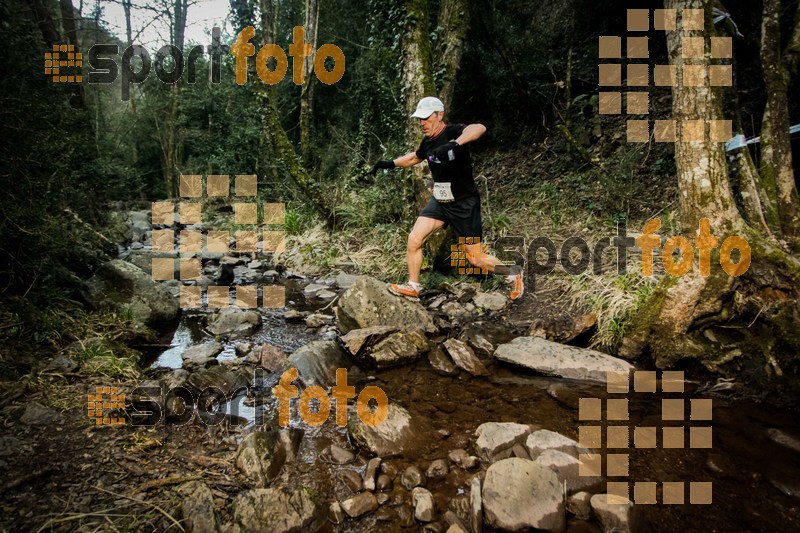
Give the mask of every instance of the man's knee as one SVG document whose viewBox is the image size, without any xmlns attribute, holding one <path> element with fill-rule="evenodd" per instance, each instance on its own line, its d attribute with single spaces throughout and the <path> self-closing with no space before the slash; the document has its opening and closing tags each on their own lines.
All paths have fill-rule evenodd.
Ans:
<svg viewBox="0 0 800 533">
<path fill-rule="evenodd" d="M 424 243 L 424 236 L 418 233 L 413 232 L 408 235 L 408 248 L 412 250 L 418 249 L 422 247 Z"/>
</svg>

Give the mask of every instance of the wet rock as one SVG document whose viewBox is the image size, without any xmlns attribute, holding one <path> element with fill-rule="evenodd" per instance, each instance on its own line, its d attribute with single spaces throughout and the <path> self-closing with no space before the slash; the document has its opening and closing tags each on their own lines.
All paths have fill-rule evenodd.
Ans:
<svg viewBox="0 0 800 533">
<path fill-rule="evenodd" d="M 432 461 L 426 471 L 426 477 L 433 479 L 444 477 L 448 474 L 449 470 L 447 462 L 443 459 L 437 459 Z"/>
<path fill-rule="evenodd" d="M 481 361 L 477 358 L 471 348 L 464 342 L 457 339 L 448 339 L 443 345 L 457 366 L 465 370 L 475 376 L 489 375 L 488 371 Z"/>
<path fill-rule="evenodd" d="M 360 492 L 362 489 L 362 479 L 360 475 L 356 472 L 352 470 L 342 470 L 339 474 L 341 478 L 351 491 L 356 492 Z"/>
<path fill-rule="evenodd" d="M 578 492 L 568 497 L 566 506 L 568 512 L 582 520 L 588 520 L 591 516 L 591 512 L 592 510 L 590 501 L 592 496 L 589 492 Z"/>
<path fill-rule="evenodd" d="M 340 502 L 334 502 L 329 506 L 328 513 L 328 517 L 329 521 L 336 525 L 343 524 L 346 519 L 344 511 L 339 503 Z"/>
<path fill-rule="evenodd" d="M 403 328 L 420 328 L 427 333 L 435 333 L 436 329 L 430 316 L 420 304 L 407 299 L 390 294 L 386 288 L 386 284 L 373 278 L 361 276 L 339 299 L 335 311 L 340 331 L 346 333 L 354 329 L 383 325 L 387 325 Z"/>
<path fill-rule="evenodd" d="M 794 451 L 800 453 L 800 438 L 797 437 L 779 429 L 771 428 L 767 432 L 772 441 L 786 448 Z"/>
<path fill-rule="evenodd" d="M 516 443 L 512 448 L 512 456 L 519 458 L 526 459 L 530 459 L 530 455 L 528 453 L 526 448 L 522 444 Z"/>
<path fill-rule="evenodd" d="M 478 458 L 474 456 L 470 456 L 464 449 L 454 449 L 448 455 L 450 461 L 462 468 L 468 470 L 478 466 L 479 462 Z"/>
<path fill-rule="evenodd" d="M 204 483 L 200 481 L 191 481 L 180 486 L 178 490 L 183 496 L 183 501 L 181 507 L 183 519 L 182 524 L 187 532 L 209 532 L 220 531 L 220 524 L 215 514 L 213 496 L 208 486 Z"/>
<path fill-rule="evenodd" d="M 72 372 L 78 368 L 78 364 L 68 357 L 63 355 L 59 355 L 52 360 L 45 369 L 46 372 L 67 373 Z"/>
<path fill-rule="evenodd" d="M 560 451 L 577 458 L 580 453 L 590 453 L 585 449 L 580 447 L 578 442 L 560 434 L 549 430 L 542 429 L 535 431 L 528 436 L 525 442 L 525 445 L 532 459 L 536 459 L 540 454 L 546 450 L 552 449 Z"/>
<path fill-rule="evenodd" d="M 393 481 L 388 475 L 384 474 L 380 474 L 377 479 L 376 484 L 376 489 L 379 491 L 390 491 L 393 487 Z"/>
<path fill-rule="evenodd" d="M 419 435 L 419 431 L 413 421 L 410 414 L 400 406 L 390 403 L 388 407 L 387 419 L 375 426 L 369 426 L 362 421 L 360 417 L 350 417 L 348 428 L 351 435 L 356 441 L 376 455 L 384 458 L 401 454 L 410 447 L 415 436 Z"/>
<path fill-rule="evenodd" d="M 412 490 L 412 503 L 414 506 L 414 515 L 417 520 L 424 522 L 430 522 L 434 520 L 435 516 L 435 509 L 433 497 L 430 491 L 424 488 L 418 486 Z"/>
<path fill-rule="evenodd" d="M 551 449 L 543 451 L 535 461 L 551 469 L 558 477 L 559 481 L 562 485 L 566 485 L 567 494 L 588 489 L 602 482 L 602 478 L 599 474 L 596 476 L 579 475 L 579 471 L 580 461 L 574 457 L 558 450 Z"/>
<path fill-rule="evenodd" d="M 548 395 L 550 396 L 566 407 L 576 410 L 579 408 L 579 402 L 581 395 L 575 392 L 573 388 L 561 383 L 554 383 L 549 385 L 547 391 Z"/>
<path fill-rule="evenodd" d="M 391 480 L 395 479 L 397 472 L 397 468 L 391 464 L 386 462 L 382 462 L 380 469 L 381 473 L 386 474 Z"/>
<path fill-rule="evenodd" d="M 35 402 L 29 402 L 26 407 L 24 412 L 20 418 L 20 422 L 27 425 L 39 426 L 50 425 L 60 423 L 63 419 L 61 414 L 54 410 Z"/>
<path fill-rule="evenodd" d="M 483 512 L 481 479 L 477 476 L 472 478 L 470 483 L 469 506 L 469 519 L 471 528 L 474 533 L 481 533 L 483 522 Z"/>
<path fill-rule="evenodd" d="M 184 365 L 188 367 L 197 367 L 204 368 L 217 363 L 217 355 L 222 352 L 223 346 L 219 343 L 215 341 L 210 341 L 202 344 L 189 347 L 183 352 L 182 357 Z"/>
<path fill-rule="evenodd" d="M 334 317 L 330 315 L 326 315 L 321 313 L 314 313 L 310 315 L 305 319 L 306 325 L 310 328 L 317 328 L 322 326 L 329 325 L 333 323 Z"/>
<path fill-rule="evenodd" d="M 240 444 L 236 457 L 235 463 L 237 467 L 256 487 L 265 487 L 279 475 L 281 469 L 286 461 L 286 452 L 278 437 L 278 432 L 274 431 L 255 431 L 247 435 Z"/>
<path fill-rule="evenodd" d="M 363 492 L 355 496 L 340 502 L 342 508 L 349 517 L 355 518 L 375 511 L 378 507 L 377 501 L 374 495 L 369 492 Z"/>
<path fill-rule="evenodd" d="M 249 531 L 268 531 L 278 533 L 292 533 L 304 531 L 314 531 L 318 529 L 324 520 L 324 513 L 316 502 L 311 489 L 302 488 L 291 493 L 275 488 L 247 490 L 236 496 L 233 502 L 234 525 L 232 529 L 233 533 L 243 533 Z"/>
<path fill-rule="evenodd" d="M 316 293 L 316 297 L 323 300 L 327 300 L 333 298 L 338 295 L 337 294 L 337 293 L 326 289 L 322 289 L 324 290 L 321 290 Z"/>
<path fill-rule="evenodd" d="M 398 522 L 401 527 L 411 527 L 415 525 L 414 518 L 413 509 L 406 505 L 402 505 L 397 508 Z"/>
<path fill-rule="evenodd" d="M 132 264 L 122 260 L 113 260 L 100 266 L 93 277 L 86 282 L 81 294 L 92 309 L 128 310 L 135 318 L 150 325 L 157 325 L 172 321 L 179 315 L 179 302 L 172 295 L 167 287 L 153 280 L 152 276 Z"/>
<path fill-rule="evenodd" d="M 406 468 L 401 477 L 401 483 L 406 490 L 411 490 L 416 487 L 424 486 L 426 482 L 425 474 L 416 466 L 413 465 Z"/>
<path fill-rule="evenodd" d="M 233 338 L 250 335 L 261 325 L 262 321 L 261 315 L 257 311 L 239 309 L 234 307 L 230 307 L 220 310 L 218 314 L 210 315 L 207 319 L 207 327 L 208 331 L 215 335 L 228 335 Z"/>
<path fill-rule="evenodd" d="M 242 357 L 246 355 L 251 351 L 253 347 L 252 343 L 246 342 L 235 343 L 235 352 L 237 356 Z"/>
<path fill-rule="evenodd" d="M 447 531 L 451 531 L 467 533 L 468 531 L 466 524 L 459 517 L 456 513 L 451 510 L 448 510 L 444 513 L 443 518 L 445 523 L 448 527 Z M 480 490 L 478 490 L 478 495 L 480 498 Z M 455 527 L 457 529 L 451 529 Z"/>
<path fill-rule="evenodd" d="M 289 368 L 290 364 L 285 352 L 282 348 L 265 343 L 260 347 L 256 347 L 248 356 L 245 360 L 246 363 L 257 365 L 270 372 L 282 372 Z"/>
<path fill-rule="evenodd" d="M 278 437 L 280 442 L 284 449 L 286 456 L 286 461 L 291 462 L 295 460 L 297 456 L 305 431 L 302 428 L 282 428 L 278 430 Z"/>
<path fill-rule="evenodd" d="M 441 311 L 445 313 L 449 319 L 454 320 L 467 314 L 467 310 L 459 303 L 455 301 L 448 301 L 441 305 Z"/>
<path fill-rule="evenodd" d="M 339 464 L 346 464 L 352 462 L 356 456 L 353 453 L 335 444 L 332 444 L 329 449 L 329 453 L 331 458 L 334 463 Z"/>
<path fill-rule="evenodd" d="M 429 310 L 430 309 L 435 309 L 442 305 L 447 299 L 447 295 L 442 294 L 433 299 L 428 305 Z"/>
<path fill-rule="evenodd" d="M 344 351 L 336 341 L 313 341 L 295 351 L 289 358 L 290 364 L 298 369 L 299 374 L 307 385 L 317 385 L 328 388 L 336 383 L 336 371 L 340 368 L 348 369 L 351 365 Z"/>
<path fill-rule="evenodd" d="M 376 500 L 380 506 L 386 503 L 390 500 L 390 498 L 389 494 L 384 493 L 380 493 L 376 495 Z"/>
<path fill-rule="evenodd" d="M 473 349 L 476 354 L 480 354 L 487 357 L 491 356 L 494 351 L 495 347 L 491 341 L 483 334 L 475 331 L 468 331 L 464 337 L 464 339 Z"/>
<path fill-rule="evenodd" d="M 451 524 L 448 528 L 445 533 L 468 533 L 466 529 L 462 526 L 458 524 Z"/>
<path fill-rule="evenodd" d="M 447 439 L 450 435 L 450 434 L 449 430 L 442 428 L 444 429 L 439 429 L 437 432 L 442 439 Z"/>
<path fill-rule="evenodd" d="M 410 363 L 419 358 L 421 350 L 427 348 L 427 342 L 423 334 L 418 331 L 411 330 L 406 332 L 402 331 L 391 334 L 385 339 L 381 341 L 362 355 L 369 363 L 380 368 L 386 368 Z"/>
<path fill-rule="evenodd" d="M 363 480 L 363 484 L 364 490 L 371 491 L 376 491 L 376 482 L 375 478 L 378 470 L 380 466 L 381 460 L 378 456 L 369 460 L 366 467 L 364 476 Z"/>
<path fill-rule="evenodd" d="M 185 383 L 186 386 L 189 390 L 198 395 L 206 391 L 205 394 L 214 393 L 223 395 L 229 399 L 235 391 L 248 387 L 250 383 L 251 375 L 246 369 L 231 369 L 230 367 L 214 366 L 213 367 L 190 374 Z"/>
<path fill-rule="evenodd" d="M 303 288 L 303 293 L 306 297 L 310 297 L 316 295 L 320 290 L 327 289 L 327 285 L 312 283 Z"/>
<path fill-rule="evenodd" d="M 502 294 L 494 292 L 490 293 L 484 293 L 478 292 L 473 298 L 473 302 L 476 307 L 492 311 L 499 311 L 505 308 L 508 301 L 506 297 Z"/>
<path fill-rule="evenodd" d="M 431 365 L 437 373 L 447 376 L 455 376 L 459 374 L 459 369 L 453 362 L 451 358 L 447 355 L 443 349 L 439 347 L 434 347 L 428 354 L 428 359 Z"/>
<path fill-rule="evenodd" d="M 348 289 L 354 285 L 358 278 L 357 276 L 345 273 L 341 273 L 336 276 L 335 281 L 336 285 L 341 289 Z"/>
<path fill-rule="evenodd" d="M 496 462 L 487 470 L 483 486 L 483 507 L 486 521 L 490 526 L 506 530 L 515 531 L 533 528 L 556 532 L 564 531 L 566 525 L 563 492 L 556 474 L 541 464 L 523 459 L 511 458 Z"/>
<path fill-rule="evenodd" d="M 294 309 L 290 309 L 282 315 L 285 320 L 291 322 L 297 322 L 304 319 L 309 313 L 299 311 Z"/>
<path fill-rule="evenodd" d="M 223 265 L 237 266 L 245 263 L 245 257 L 236 257 L 227 255 L 220 259 L 220 264 Z"/>
<path fill-rule="evenodd" d="M 190 375 L 190 371 L 180 368 L 182 369 L 176 369 L 169 373 L 164 375 L 162 378 L 164 382 L 165 388 L 167 391 L 171 389 L 183 386 Z"/>
<path fill-rule="evenodd" d="M 633 505 L 629 500 L 620 496 L 607 494 L 597 494 L 591 497 L 590 504 L 595 514 L 600 521 L 605 531 L 615 531 L 621 533 L 628 533 L 632 531 L 631 525 Z"/>
<path fill-rule="evenodd" d="M 384 339 L 390 334 L 398 331 L 398 328 L 390 326 L 375 326 L 373 327 L 356 329 L 349 332 L 341 338 L 342 342 L 349 353 L 354 356 L 360 356 L 362 351 L 365 351 L 372 346 Z"/>
<path fill-rule="evenodd" d="M 477 428 L 475 433 L 478 438 L 475 445 L 479 457 L 486 461 L 493 462 L 497 460 L 507 458 L 513 454 L 512 449 L 515 444 L 522 443 L 532 430 L 531 426 L 514 423 L 502 423 L 491 422 L 482 424 Z"/>
<path fill-rule="evenodd" d="M 494 353 L 494 357 L 501 361 L 518 365 L 548 375 L 552 375 L 572 379 L 606 383 L 607 372 L 625 372 L 629 373 L 634 369 L 630 363 L 597 351 L 560 344 L 535 337 L 518 337 L 509 343 L 500 345 Z"/>
</svg>

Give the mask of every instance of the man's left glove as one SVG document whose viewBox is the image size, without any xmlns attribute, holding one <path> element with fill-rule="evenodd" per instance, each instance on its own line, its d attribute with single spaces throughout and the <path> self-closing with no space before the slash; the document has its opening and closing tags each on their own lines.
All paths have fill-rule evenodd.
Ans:
<svg viewBox="0 0 800 533">
<path fill-rule="evenodd" d="M 380 160 L 375 163 L 371 170 L 371 173 L 374 174 L 380 169 L 390 169 L 395 168 L 395 164 L 393 160 Z"/>
<path fill-rule="evenodd" d="M 455 158 L 455 149 L 459 146 L 454 139 L 447 143 L 440 146 L 433 150 L 431 155 L 435 161 L 441 163 L 453 161 Z"/>
</svg>

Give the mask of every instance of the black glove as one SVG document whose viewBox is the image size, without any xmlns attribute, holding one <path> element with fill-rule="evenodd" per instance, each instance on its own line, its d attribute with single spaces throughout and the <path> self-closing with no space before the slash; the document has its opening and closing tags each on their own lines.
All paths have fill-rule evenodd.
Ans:
<svg viewBox="0 0 800 533">
<path fill-rule="evenodd" d="M 380 160 L 375 163 L 371 170 L 371 173 L 374 174 L 380 169 L 390 169 L 395 168 L 395 163 L 391 160 Z"/>
<path fill-rule="evenodd" d="M 449 142 L 434 149 L 429 158 L 430 161 L 432 157 L 434 162 L 444 163 L 452 161 L 455 159 L 455 149 L 459 146 L 454 139 Z"/>
</svg>

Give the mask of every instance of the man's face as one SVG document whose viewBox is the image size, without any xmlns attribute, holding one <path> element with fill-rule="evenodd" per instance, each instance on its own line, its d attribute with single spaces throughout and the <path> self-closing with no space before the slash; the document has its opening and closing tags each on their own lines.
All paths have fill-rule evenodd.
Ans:
<svg viewBox="0 0 800 533">
<path fill-rule="evenodd" d="M 443 112 L 433 112 L 428 118 L 424 119 L 420 119 L 420 124 L 423 130 L 424 135 L 430 136 L 438 132 L 440 126 L 443 121 Z"/>
</svg>

